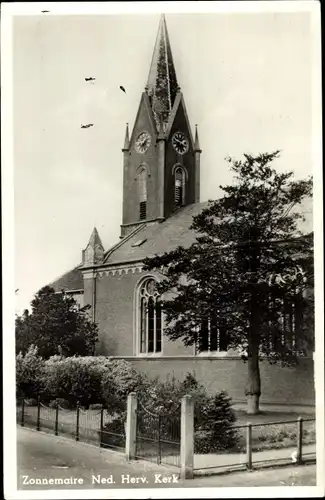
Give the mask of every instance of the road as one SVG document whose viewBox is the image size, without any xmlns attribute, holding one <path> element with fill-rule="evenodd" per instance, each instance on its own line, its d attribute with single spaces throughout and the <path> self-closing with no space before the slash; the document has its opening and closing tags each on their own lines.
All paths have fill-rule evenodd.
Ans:
<svg viewBox="0 0 325 500">
<path fill-rule="evenodd" d="M 41 489 L 95 489 L 122 488 L 211 487 L 276 486 L 316 486 L 316 476 L 315 465 L 296 466 L 247 472 L 239 472 L 226 475 L 198 477 L 193 480 L 182 480 L 178 478 L 178 470 L 142 461 L 127 462 L 122 454 L 83 443 L 77 442 L 68 438 L 48 434 L 25 428 L 18 427 L 17 432 L 17 465 L 18 489 L 30 490 Z M 65 484 L 57 484 L 64 481 Z"/>
</svg>

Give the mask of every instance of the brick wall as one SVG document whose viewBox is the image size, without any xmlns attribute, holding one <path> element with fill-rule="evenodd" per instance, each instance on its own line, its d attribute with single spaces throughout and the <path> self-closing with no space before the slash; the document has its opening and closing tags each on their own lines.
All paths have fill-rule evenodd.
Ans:
<svg viewBox="0 0 325 500">
<path fill-rule="evenodd" d="M 133 274 L 130 270 L 129 273 L 120 275 L 119 274 L 100 277 L 97 278 L 97 285 L 96 290 L 97 294 L 96 309 L 96 320 L 99 326 L 99 342 L 96 350 L 97 354 L 130 356 L 134 355 L 133 348 L 133 309 L 134 291 L 137 283 L 140 278 L 139 273 Z"/>
<path fill-rule="evenodd" d="M 148 101 L 148 97 L 143 93 L 141 100 L 139 111 L 132 133 L 130 147 L 130 151 L 126 153 L 126 158 L 124 162 L 123 187 L 123 224 L 133 223 L 139 221 L 139 203 L 137 179 L 137 168 L 143 163 L 147 165 L 150 171 L 147 180 L 147 219 L 153 219 L 160 216 L 159 207 L 157 203 L 159 184 L 158 186 L 159 177 L 157 167 L 158 159 L 156 143 L 156 132 L 149 118 Z M 144 131 L 150 132 L 151 138 L 151 142 L 149 147 L 145 154 L 138 153 L 134 148 L 134 144 L 139 134 Z"/>
<path fill-rule="evenodd" d="M 99 342 L 97 346 L 97 354 L 109 356 L 123 357 L 130 360 L 135 367 L 152 377 L 166 378 L 174 375 L 178 379 L 183 379 L 188 371 L 194 371 L 198 380 L 203 383 L 211 393 L 221 390 L 226 390 L 235 401 L 244 401 L 247 366 L 241 359 L 231 356 L 211 358 L 207 357 L 192 357 L 193 347 L 185 347 L 181 341 L 171 342 L 167 338 L 163 338 L 163 357 L 150 357 L 138 358 L 134 356 L 134 337 L 133 333 L 135 320 L 134 315 L 134 291 L 138 282 L 147 274 L 138 272 L 133 273 L 130 269 L 118 274 L 97 278 L 96 289 L 97 300 L 96 307 L 96 320 L 99 325 Z M 280 404 L 310 405 L 314 403 L 314 389 L 313 362 L 311 358 L 301 359 L 297 367 L 290 368 L 277 365 L 271 365 L 266 361 L 261 362 L 262 397 L 261 402 Z M 92 283 L 91 279 L 85 281 L 85 302 L 87 297 L 90 302 Z"/>
<path fill-rule="evenodd" d="M 183 106 L 181 102 L 180 104 L 172 126 L 168 142 L 166 144 L 165 184 L 165 207 L 164 214 L 167 218 L 177 207 L 175 206 L 174 193 L 174 186 L 175 178 L 172 172 L 172 169 L 175 164 L 179 164 L 185 167 L 188 173 L 188 179 L 186 183 L 185 200 L 185 205 L 187 205 L 195 202 L 195 156 L 190 143 L 188 152 L 183 155 L 177 154 L 172 145 L 172 136 L 177 131 L 182 131 L 189 139 L 190 133 L 188 129 Z"/>
<path fill-rule="evenodd" d="M 147 274 L 136 272 L 133 274 L 132 269 L 127 272 L 124 270 L 120 276 L 117 272 L 114 277 L 113 275 L 97 277 L 96 284 L 96 320 L 99 326 L 99 341 L 96 351 L 99 354 L 110 356 L 130 356 L 134 355 L 134 343 L 135 343 L 133 331 L 135 326 L 134 307 L 134 295 L 137 284 Z M 176 342 L 172 342 L 165 338 L 163 340 L 163 353 L 168 356 L 192 354 L 193 350 L 191 347 L 185 347 L 181 341 Z M 89 279 L 85 281 L 85 297 L 91 305 L 92 280 Z"/>
<path fill-rule="evenodd" d="M 174 376 L 181 381 L 189 371 L 194 372 L 198 381 L 204 384 L 210 393 L 222 390 L 226 390 L 235 402 L 245 401 L 245 385 L 247 373 L 247 365 L 241 359 L 227 358 L 198 358 L 178 357 L 174 359 L 170 358 L 163 359 L 159 358 L 150 359 L 128 358 L 134 367 L 152 377 L 158 376 L 164 379 Z M 271 365 L 266 361 L 260 363 L 262 388 L 261 403 L 301 405 L 313 405 L 315 401 L 313 367 L 313 362 L 311 358 L 300 360 L 299 366 L 290 368 Z"/>
</svg>

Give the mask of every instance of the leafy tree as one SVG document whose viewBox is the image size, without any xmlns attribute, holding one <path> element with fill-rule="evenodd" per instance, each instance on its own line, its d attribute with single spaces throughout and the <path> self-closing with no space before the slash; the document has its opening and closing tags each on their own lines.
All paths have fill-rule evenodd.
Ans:
<svg viewBox="0 0 325 500">
<path fill-rule="evenodd" d="M 44 360 L 39 356 L 37 347 L 31 344 L 24 356 L 21 351 L 16 357 L 16 395 L 18 398 L 23 397 L 37 397 L 42 389 L 42 379 L 44 371 Z"/>
<path fill-rule="evenodd" d="M 16 339 L 16 354 L 21 353 L 19 352 L 26 353 L 29 348 L 33 343 L 31 336 L 31 331 L 29 325 L 29 320 L 30 318 L 29 311 L 26 309 L 21 316 L 16 315 L 15 321 Z M 19 332 L 19 334 L 16 333 Z"/>
<path fill-rule="evenodd" d="M 297 361 L 297 355 L 305 353 L 312 341 L 313 297 L 308 291 L 313 287 L 312 257 L 313 233 L 305 234 L 298 229 L 298 221 L 305 218 L 297 207 L 304 198 L 312 195 L 312 178 L 295 181 L 292 172 L 278 174 L 271 164 L 280 154 L 276 152 L 254 156 L 245 153 L 243 160 L 227 159 L 235 176 L 233 184 L 221 187 L 225 196 L 215 201 L 210 201 L 208 207 L 194 217 L 191 227 L 197 233 L 195 242 L 188 248 L 179 247 L 165 254 L 145 259 L 145 269 L 158 271 L 162 277 L 157 289 L 163 296 L 161 304 L 166 316 L 167 327 L 164 331 L 171 340 L 181 339 L 185 345 L 202 346 L 202 331 L 209 327 L 211 345 L 215 345 L 218 334 L 220 342 L 227 343 L 228 348 L 240 349 L 248 366 L 248 373 L 246 393 L 249 413 L 258 413 L 261 388 L 259 358 L 267 358 L 271 363 L 281 361 L 290 364 Z M 293 337 L 287 324 L 292 318 L 295 310 L 296 325 Z"/>
<path fill-rule="evenodd" d="M 97 325 L 90 320 L 88 313 L 89 306 L 79 308 L 74 298 L 65 293 L 56 293 L 52 287 L 45 286 L 37 293 L 31 303 L 31 314 L 27 311 L 21 316 L 16 317 L 16 352 L 26 352 L 31 344 L 37 346 L 39 355 L 44 358 L 48 358 L 53 355 L 58 354 L 65 356 L 78 355 L 84 356 L 93 354 L 95 345 L 97 341 Z"/>
</svg>

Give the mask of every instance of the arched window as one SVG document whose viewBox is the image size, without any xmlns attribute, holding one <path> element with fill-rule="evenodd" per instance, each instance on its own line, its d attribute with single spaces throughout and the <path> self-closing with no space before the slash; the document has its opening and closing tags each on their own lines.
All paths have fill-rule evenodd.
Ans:
<svg viewBox="0 0 325 500">
<path fill-rule="evenodd" d="M 138 184 L 139 206 L 139 216 L 140 220 L 142 220 L 146 219 L 147 215 L 147 172 L 145 168 L 142 168 L 139 173 L 138 176 Z"/>
<path fill-rule="evenodd" d="M 160 304 L 160 298 L 156 288 L 156 283 L 153 278 L 149 278 L 143 282 L 139 290 L 139 295 L 140 299 L 139 304 L 139 350 L 141 354 L 156 353 L 160 353 L 162 349 L 162 314 Z"/>
<path fill-rule="evenodd" d="M 185 204 L 185 172 L 183 168 L 179 167 L 177 167 L 174 174 L 175 176 L 175 189 L 174 198 L 175 204 L 180 206 Z"/>
</svg>

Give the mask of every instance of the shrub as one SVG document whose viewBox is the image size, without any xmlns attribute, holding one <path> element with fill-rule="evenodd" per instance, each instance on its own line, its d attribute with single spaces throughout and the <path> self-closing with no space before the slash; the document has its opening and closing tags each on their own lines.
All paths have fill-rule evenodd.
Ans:
<svg viewBox="0 0 325 500">
<path fill-rule="evenodd" d="M 43 382 L 44 360 L 39 356 L 37 347 L 32 345 L 29 348 L 25 355 L 20 352 L 16 357 L 16 394 L 17 398 L 27 397 L 32 398 L 37 398 L 43 387 Z"/>
<path fill-rule="evenodd" d="M 130 363 L 124 360 L 110 360 L 109 369 L 104 372 L 101 382 L 101 389 L 102 399 L 106 407 L 111 414 L 125 414 L 128 394 L 134 391 L 139 391 L 146 383 L 146 378 L 136 370 L 132 366 Z"/>
<path fill-rule="evenodd" d="M 180 417 L 181 413 L 180 404 L 181 398 L 186 394 L 191 395 L 194 400 L 195 453 L 205 453 L 237 448 L 239 439 L 233 426 L 236 421 L 236 417 L 231 405 L 231 401 L 226 392 L 222 391 L 214 396 L 208 396 L 205 387 L 197 382 L 193 374 L 188 373 L 182 382 L 178 382 L 174 379 L 165 381 L 156 380 L 147 381 L 138 391 L 140 403 L 138 414 L 140 419 L 138 426 L 139 431 L 146 432 L 152 425 L 152 415 L 162 414 L 167 417 L 161 419 L 160 437 L 168 440 L 180 425 Z"/>
<path fill-rule="evenodd" d="M 44 377 L 44 396 L 48 399 L 61 398 L 67 401 L 69 405 L 74 406 L 79 401 L 82 406 L 88 408 L 91 403 L 99 403 L 102 401 L 101 392 L 101 381 L 106 371 L 109 370 L 109 361 L 103 357 L 78 357 L 62 358 L 58 356 L 54 356 L 45 362 Z"/>
</svg>

